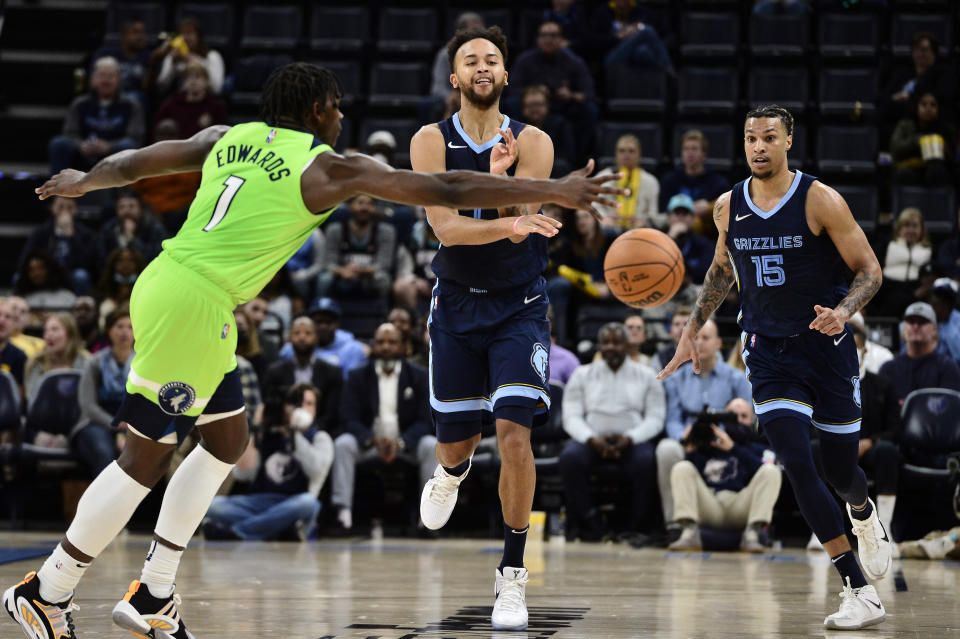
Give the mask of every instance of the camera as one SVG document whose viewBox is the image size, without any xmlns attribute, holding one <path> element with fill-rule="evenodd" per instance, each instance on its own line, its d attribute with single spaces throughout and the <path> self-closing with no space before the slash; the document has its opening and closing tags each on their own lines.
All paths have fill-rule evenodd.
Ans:
<svg viewBox="0 0 960 639">
<path fill-rule="evenodd" d="M 706 410 L 697 414 L 689 432 L 686 438 L 681 441 L 682 445 L 693 445 L 699 453 L 708 454 L 716 450 L 712 443 L 716 438 L 712 428 L 714 425 L 721 426 L 736 440 L 733 434 L 737 432 L 740 427 L 736 413 L 728 411 L 717 412 Z"/>
</svg>

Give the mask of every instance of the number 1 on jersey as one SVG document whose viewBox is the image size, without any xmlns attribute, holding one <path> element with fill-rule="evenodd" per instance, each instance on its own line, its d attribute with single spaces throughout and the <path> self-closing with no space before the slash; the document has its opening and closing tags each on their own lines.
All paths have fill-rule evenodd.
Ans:
<svg viewBox="0 0 960 639">
<path fill-rule="evenodd" d="M 219 197 L 210 221 L 202 230 L 208 232 L 217 226 L 223 219 L 227 213 L 230 206 L 240 187 L 245 183 L 245 179 L 232 175 L 224 181 L 224 189 Z"/>
</svg>

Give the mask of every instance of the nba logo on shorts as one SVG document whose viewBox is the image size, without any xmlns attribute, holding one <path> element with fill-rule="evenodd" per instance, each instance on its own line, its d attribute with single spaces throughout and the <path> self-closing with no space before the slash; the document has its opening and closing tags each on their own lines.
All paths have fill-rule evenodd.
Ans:
<svg viewBox="0 0 960 639">
<path fill-rule="evenodd" d="M 547 384 L 548 363 L 549 357 L 548 352 L 544 346 L 538 342 L 534 344 L 530 362 L 534 369 L 541 379 L 543 384 Z"/>
<path fill-rule="evenodd" d="M 750 346 L 753 347 L 755 346 L 756 338 L 756 334 L 752 334 L 750 342 Z"/>
<path fill-rule="evenodd" d="M 194 404 L 196 397 L 196 393 L 192 386 L 182 382 L 174 381 L 166 384 L 161 387 L 158 392 L 158 404 L 165 413 L 174 416 L 183 414 Z"/>
<path fill-rule="evenodd" d="M 229 323 L 225 323 L 221 333 L 221 339 L 226 339 L 229 333 L 229 329 L 230 327 Z"/>
<path fill-rule="evenodd" d="M 267 138 L 266 139 L 266 143 L 272 143 L 272 142 L 275 138 L 277 134 L 277 133 L 276 129 L 271 129 L 268 134 Z"/>
</svg>

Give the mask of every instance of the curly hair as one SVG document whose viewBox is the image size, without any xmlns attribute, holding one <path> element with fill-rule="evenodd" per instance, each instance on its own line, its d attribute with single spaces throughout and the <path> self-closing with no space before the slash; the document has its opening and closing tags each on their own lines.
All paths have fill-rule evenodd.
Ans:
<svg viewBox="0 0 960 639">
<path fill-rule="evenodd" d="M 338 79 L 332 71 L 314 64 L 299 62 L 295 62 L 275 69 L 266 80 L 261 96 L 260 116 L 263 121 L 272 126 L 277 126 L 280 120 L 284 119 L 303 124 L 307 113 L 312 110 L 315 103 L 320 102 L 325 105 L 330 98 L 337 99 L 342 95 Z"/>
<path fill-rule="evenodd" d="M 449 62 L 451 70 L 455 70 L 455 61 L 456 53 L 462 45 L 472 40 L 479 38 L 488 40 L 498 48 L 501 54 L 502 60 L 502 65 L 506 66 L 508 57 L 507 40 L 505 35 L 499 26 L 495 25 L 487 28 L 481 28 L 465 29 L 457 31 L 453 38 L 449 41 L 446 47 Z"/>
</svg>

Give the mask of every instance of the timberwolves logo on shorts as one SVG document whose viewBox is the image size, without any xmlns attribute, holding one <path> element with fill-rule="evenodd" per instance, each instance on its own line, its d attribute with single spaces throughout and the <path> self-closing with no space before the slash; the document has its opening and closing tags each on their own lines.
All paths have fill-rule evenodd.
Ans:
<svg viewBox="0 0 960 639">
<path fill-rule="evenodd" d="M 853 389 L 853 398 L 857 406 L 861 408 L 861 399 L 860 378 L 857 376 L 851 378 Z"/>
<path fill-rule="evenodd" d="M 530 361 L 533 368 L 541 379 L 543 384 L 546 384 L 548 379 L 548 365 L 549 355 L 547 350 L 540 342 L 534 344 Z"/>
<path fill-rule="evenodd" d="M 196 393 L 193 387 L 185 383 L 174 381 L 164 385 L 159 389 L 158 396 L 158 402 L 162 410 L 166 413 L 174 416 L 183 414 L 194 404 L 196 397 Z"/>
</svg>

